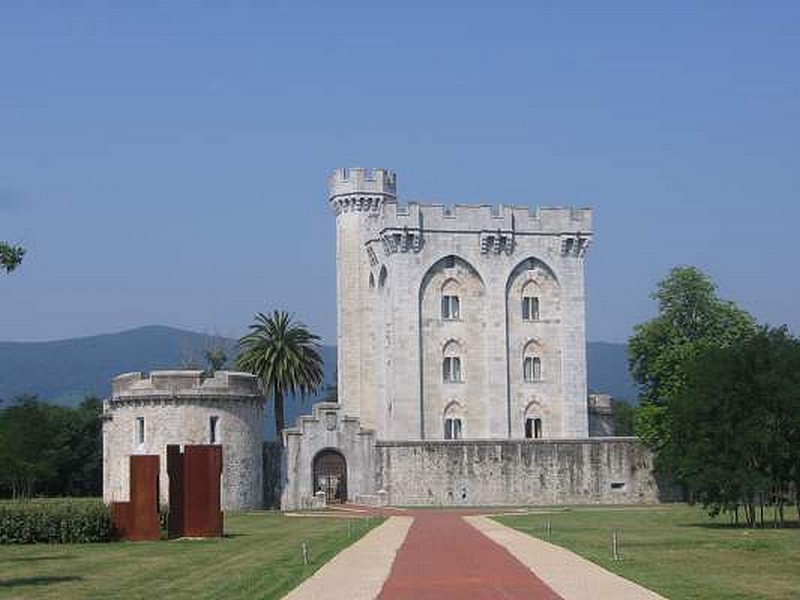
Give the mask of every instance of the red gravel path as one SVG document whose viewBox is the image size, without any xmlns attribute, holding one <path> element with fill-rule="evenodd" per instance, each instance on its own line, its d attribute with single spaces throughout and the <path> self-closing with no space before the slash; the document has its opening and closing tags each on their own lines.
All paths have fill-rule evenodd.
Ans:
<svg viewBox="0 0 800 600">
<path fill-rule="evenodd" d="M 379 600 L 495 600 L 499 599 L 540 600 L 563 600 L 509 553 L 463 520 L 458 512 L 430 510 L 413 512 L 414 520 L 407 537 L 400 549 L 380 595 Z"/>
</svg>

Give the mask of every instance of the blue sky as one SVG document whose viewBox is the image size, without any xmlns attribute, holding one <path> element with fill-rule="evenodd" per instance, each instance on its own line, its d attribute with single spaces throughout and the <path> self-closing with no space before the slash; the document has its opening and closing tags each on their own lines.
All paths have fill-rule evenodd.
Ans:
<svg viewBox="0 0 800 600">
<path fill-rule="evenodd" d="M 146 324 L 167 324 L 219 335 L 240 335 L 257 310 L 285 307 L 331 342 L 335 341 L 334 221 L 324 197 L 327 174 L 337 166 L 382 166 L 397 170 L 400 193 L 405 200 L 592 206 L 595 210 L 595 242 L 587 258 L 588 338 L 623 342 L 636 324 L 655 314 L 649 293 L 674 264 L 695 264 L 718 282 L 721 292 L 763 321 L 800 330 L 800 254 L 796 245 L 800 164 L 800 2 L 302 2 L 6 2 L 0 3 L 0 238 L 26 245 L 30 253 L 19 272 L 0 279 L 0 340 L 39 340 L 103 333 Z"/>
</svg>

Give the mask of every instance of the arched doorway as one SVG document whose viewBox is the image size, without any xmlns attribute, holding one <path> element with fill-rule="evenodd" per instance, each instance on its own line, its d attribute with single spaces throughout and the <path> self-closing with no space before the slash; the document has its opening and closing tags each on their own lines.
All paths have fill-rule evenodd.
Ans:
<svg viewBox="0 0 800 600">
<path fill-rule="evenodd" d="M 347 502 L 347 472 L 345 458 L 338 450 L 328 449 L 319 452 L 315 457 L 313 463 L 313 479 L 314 493 L 321 490 L 325 492 L 327 504 L 335 504 Z"/>
</svg>

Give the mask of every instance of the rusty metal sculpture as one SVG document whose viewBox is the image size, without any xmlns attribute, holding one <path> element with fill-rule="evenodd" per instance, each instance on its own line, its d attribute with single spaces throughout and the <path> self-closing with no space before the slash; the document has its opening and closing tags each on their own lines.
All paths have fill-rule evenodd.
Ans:
<svg viewBox="0 0 800 600">
<path fill-rule="evenodd" d="M 167 468 L 169 479 L 170 510 L 169 517 L 169 537 L 221 537 L 223 533 L 223 514 L 221 510 L 220 484 L 222 469 L 222 448 L 218 445 L 186 445 L 182 454 L 179 445 L 167 445 Z"/>
<path fill-rule="evenodd" d="M 129 502 L 112 502 L 112 524 L 116 537 L 133 541 L 155 541 L 160 539 L 159 498 L 159 483 L 160 461 L 158 455 L 134 455 L 129 457 L 129 471 L 130 475 Z"/>
</svg>

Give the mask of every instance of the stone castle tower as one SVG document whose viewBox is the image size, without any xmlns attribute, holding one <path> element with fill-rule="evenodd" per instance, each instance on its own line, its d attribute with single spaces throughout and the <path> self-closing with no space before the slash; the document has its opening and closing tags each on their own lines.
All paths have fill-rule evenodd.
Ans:
<svg viewBox="0 0 800 600">
<path fill-rule="evenodd" d="M 338 169 L 329 179 L 329 201 L 337 220 L 338 391 L 342 412 L 357 418 L 381 440 L 543 438 L 579 438 L 588 436 L 584 303 L 584 255 L 592 235 L 591 209 L 514 207 L 510 206 L 398 204 L 395 174 L 384 169 Z"/>
</svg>

